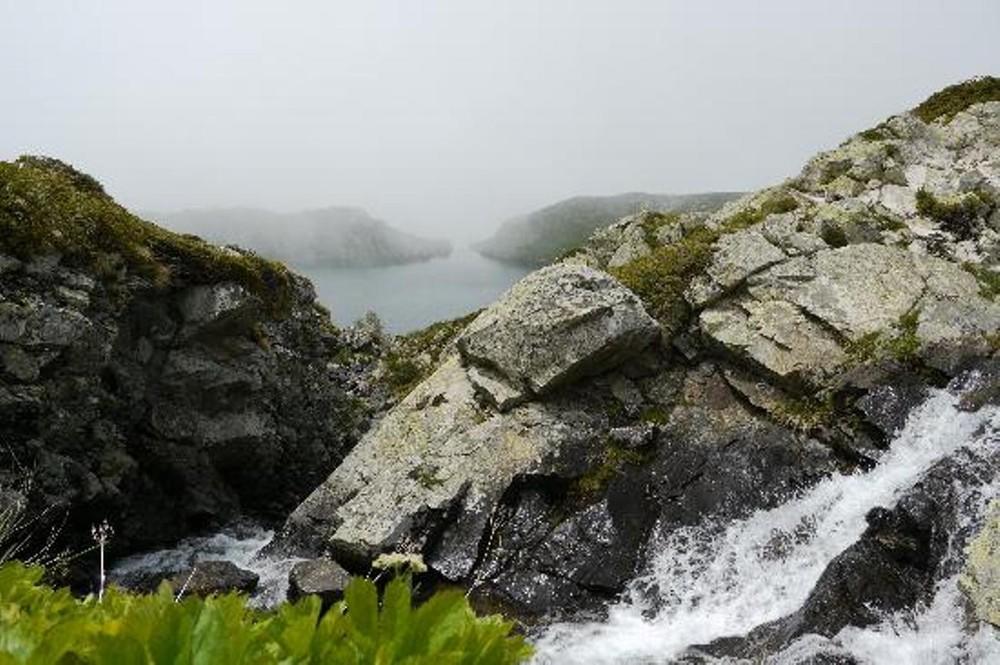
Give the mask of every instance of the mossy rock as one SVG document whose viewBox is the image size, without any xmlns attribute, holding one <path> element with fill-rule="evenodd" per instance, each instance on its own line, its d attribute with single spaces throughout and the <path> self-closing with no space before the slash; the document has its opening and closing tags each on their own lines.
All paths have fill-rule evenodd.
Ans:
<svg viewBox="0 0 1000 665">
<path fill-rule="evenodd" d="M 395 396 L 400 399 L 405 396 L 435 369 L 441 362 L 443 353 L 448 346 L 468 325 L 481 312 L 478 310 L 467 315 L 453 319 L 434 323 L 420 330 L 397 337 L 392 349 L 386 354 L 384 361 L 384 380 Z"/>
<path fill-rule="evenodd" d="M 913 113 L 926 123 L 941 119 L 948 123 L 957 113 L 965 110 L 975 104 L 993 101 L 1000 101 L 1000 78 L 989 76 L 984 76 L 965 81 L 945 88 L 935 93 L 914 109 Z"/>
<path fill-rule="evenodd" d="M 293 279 L 285 266 L 249 253 L 214 246 L 194 236 L 176 234 L 134 216 L 108 196 L 98 181 L 58 160 L 46 157 L 24 156 L 13 162 L 0 162 L 0 251 L 26 261 L 48 254 L 59 254 L 65 262 L 88 269 L 109 281 L 116 280 L 121 269 L 148 280 L 157 288 L 185 285 L 211 284 L 228 281 L 238 283 L 260 298 L 266 311 L 276 317 L 284 317 L 290 311 Z"/>
</svg>

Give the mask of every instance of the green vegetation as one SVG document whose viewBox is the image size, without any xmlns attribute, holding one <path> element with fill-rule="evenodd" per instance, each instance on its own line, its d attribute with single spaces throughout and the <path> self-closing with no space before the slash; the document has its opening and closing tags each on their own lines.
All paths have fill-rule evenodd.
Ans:
<svg viewBox="0 0 1000 665">
<path fill-rule="evenodd" d="M 838 178 L 848 173 L 853 166 L 853 162 L 849 159 L 844 159 L 840 160 L 835 160 L 824 163 L 822 169 L 819 180 L 821 185 L 828 185 Z"/>
<path fill-rule="evenodd" d="M 775 422 L 788 428 L 803 432 L 809 432 L 820 426 L 830 424 L 834 417 L 835 411 L 832 399 L 819 399 L 808 397 L 786 399 L 778 403 L 771 409 L 770 413 Z"/>
<path fill-rule="evenodd" d="M 795 197 L 783 190 L 772 191 L 762 202 L 754 206 L 749 206 L 727 219 L 723 225 L 722 234 L 729 233 L 756 225 L 772 214 L 781 214 L 790 212 L 798 209 L 799 204 Z"/>
<path fill-rule="evenodd" d="M 980 295 L 990 300 L 995 300 L 1000 293 L 1000 272 L 988 268 L 982 265 L 970 263 L 965 263 L 961 266 L 976 278 L 979 285 Z"/>
<path fill-rule="evenodd" d="M 690 315 L 690 308 L 683 294 L 693 278 L 704 270 L 711 258 L 715 242 L 722 236 L 754 225 L 764 220 L 768 215 L 789 212 L 798 208 L 797 200 L 785 191 L 775 191 L 756 206 L 749 206 L 730 217 L 717 229 L 701 227 L 688 232 L 681 240 L 657 248 L 651 253 L 610 271 L 620 282 L 640 297 L 650 314 L 656 318 L 670 334 L 675 333 L 686 323 Z"/>
<path fill-rule="evenodd" d="M 583 499 L 594 496 L 603 491 L 626 464 L 636 466 L 648 461 L 647 456 L 640 451 L 626 448 L 616 444 L 609 443 L 602 452 L 601 458 L 585 473 L 574 481 L 570 490 L 571 495 Z"/>
<path fill-rule="evenodd" d="M 971 192 L 955 197 L 940 199 L 922 187 L 916 194 L 916 205 L 918 213 L 939 222 L 945 230 L 950 232 L 959 240 L 969 239 L 975 236 L 977 220 L 990 214 L 996 203 L 990 194 L 984 191 Z"/>
<path fill-rule="evenodd" d="M 108 280 L 114 279 L 121 268 L 135 272 L 165 289 L 178 279 L 199 285 L 231 280 L 237 282 L 259 297 L 272 316 L 286 315 L 291 305 L 291 278 L 286 268 L 279 263 L 217 247 L 192 236 L 175 234 L 134 216 L 106 195 L 100 183 L 61 161 L 45 157 L 24 156 L 13 162 L 0 162 L 0 251 L 24 260 L 49 253 L 60 253 L 66 261 L 95 270 Z"/>
<path fill-rule="evenodd" d="M 983 76 L 947 87 L 935 93 L 913 110 L 914 114 L 927 123 L 943 118 L 946 122 L 951 120 L 956 114 L 967 109 L 970 105 L 991 101 L 1000 101 L 1000 79 L 992 76 Z"/>
<path fill-rule="evenodd" d="M 690 308 L 684 297 L 684 292 L 694 277 L 705 269 L 711 257 L 714 243 L 721 234 L 703 227 L 692 231 L 678 242 L 662 246 L 648 254 L 610 271 L 619 281 L 641 299 L 649 312 L 654 317 L 672 334 L 681 329 L 690 316 Z"/>
<path fill-rule="evenodd" d="M 482 310 L 454 319 L 435 323 L 423 329 L 397 337 L 391 349 L 385 356 L 385 381 L 394 394 L 399 398 L 404 397 L 440 364 L 442 353 L 449 344 Z"/>
<path fill-rule="evenodd" d="M 201 665 L 278 664 L 427 664 L 512 665 L 526 660 L 532 651 L 521 637 L 511 635 L 512 625 L 498 616 L 476 617 L 460 590 L 441 591 L 414 609 L 410 578 L 405 575 L 391 579 L 380 598 L 376 586 L 368 579 L 354 578 L 346 590 L 344 600 L 322 614 L 320 599 L 310 597 L 268 613 L 249 610 L 244 597 L 232 594 L 205 599 L 187 598 L 177 603 L 168 584 L 152 595 L 134 595 L 111 588 L 99 604 L 93 596 L 77 600 L 66 589 L 54 590 L 40 584 L 43 569 L 14 563 L 0 567 L 0 664 L 96 664 L 132 665 L 160 663 Z"/>
<path fill-rule="evenodd" d="M 887 121 L 883 121 L 874 127 L 863 131 L 859 133 L 860 137 L 868 141 L 881 141 L 890 140 L 896 138 L 895 134 L 890 127 Z"/>
<path fill-rule="evenodd" d="M 674 212 L 669 213 L 657 212 L 647 212 L 643 216 L 640 222 L 644 240 L 649 247 L 655 247 L 661 244 L 657 238 L 657 231 L 662 227 L 668 224 L 678 223 L 681 218 L 681 214 Z"/>
<path fill-rule="evenodd" d="M 908 363 L 915 361 L 918 357 L 920 346 L 920 340 L 917 333 L 920 311 L 915 309 L 901 316 L 896 326 L 896 335 L 888 335 L 882 332 L 871 332 L 848 344 L 846 348 L 849 358 L 854 362 L 858 364 L 871 362 L 889 358 Z"/>
</svg>

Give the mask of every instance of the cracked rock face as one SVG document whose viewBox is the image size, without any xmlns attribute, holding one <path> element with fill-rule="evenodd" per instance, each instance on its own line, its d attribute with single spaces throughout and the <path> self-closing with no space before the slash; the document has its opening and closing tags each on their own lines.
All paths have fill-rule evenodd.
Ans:
<svg viewBox="0 0 1000 665">
<path fill-rule="evenodd" d="M 578 457 L 588 442 L 591 418 L 581 411 L 554 409 L 534 403 L 524 404 L 503 415 L 479 404 L 475 390 L 457 356 L 452 356 L 431 376 L 385 416 L 326 481 L 309 496 L 289 518 L 288 528 L 295 539 L 311 540 L 316 548 L 328 547 L 345 563 L 363 569 L 378 553 L 417 548 L 436 571 L 456 581 L 468 574 L 476 560 L 476 547 L 496 502 L 517 475 L 555 473 Z"/>
<path fill-rule="evenodd" d="M 809 256 L 791 258 L 748 277 L 745 294 L 703 311 L 699 316 L 700 330 L 710 339 L 781 378 L 796 378 L 817 386 L 836 374 L 848 359 L 845 347 L 871 334 L 902 334 L 899 323 L 908 315 L 915 316 L 918 350 L 934 363 L 934 350 L 952 343 L 978 339 L 984 345 L 986 336 L 995 331 L 1000 317 L 1000 306 L 980 296 L 975 277 L 954 264 L 934 257 L 916 256 L 897 248 L 873 244 L 858 244 L 836 249 L 821 250 Z"/>
<path fill-rule="evenodd" d="M 463 359 L 468 363 L 488 368 L 503 376 L 512 386 L 542 395 L 583 376 L 596 374 L 616 366 L 639 352 L 657 336 L 659 326 L 647 313 L 638 298 L 605 273 L 581 265 L 557 264 L 539 270 L 525 278 L 471 323 L 458 339 L 457 344 Z"/>
</svg>

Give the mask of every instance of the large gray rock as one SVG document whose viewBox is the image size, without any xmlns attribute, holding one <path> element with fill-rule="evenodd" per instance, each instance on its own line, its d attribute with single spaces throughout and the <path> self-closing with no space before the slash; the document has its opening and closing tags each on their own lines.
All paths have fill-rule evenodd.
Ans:
<svg viewBox="0 0 1000 665">
<path fill-rule="evenodd" d="M 703 310 L 699 317 L 700 329 L 708 338 L 780 378 L 803 380 L 816 386 L 832 380 L 849 361 L 850 345 L 877 335 L 888 348 L 893 339 L 913 335 L 914 350 L 927 364 L 952 372 L 965 355 L 986 352 L 987 338 L 1000 327 L 1000 306 L 982 297 L 975 276 L 953 263 L 938 258 L 913 254 L 899 248 L 863 243 L 790 258 L 748 277 L 746 293 Z M 915 318 L 915 329 L 907 329 L 907 318 Z"/>
<path fill-rule="evenodd" d="M 590 418 L 581 411 L 563 410 L 537 403 L 522 404 L 505 414 L 497 414 L 479 403 L 473 386 L 457 356 L 453 356 L 382 419 L 342 463 L 289 517 L 287 537 L 300 543 L 311 540 L 314 547 L 331 547 L 339 561 L 363 569 L 378 553 L 419 547 L 434 570 L 452 579 L 460 579 L 470 571 L 476 559 L 476 548 L 493 508 L 515 476 L 548 473 L 560 465 L 564 456 L 581 453 L 588 440 Z"/>
<path fill-rule="evenodd" d="M 581 265 L 557 264 L 535 272 L 520 281 L 496 303 L 474 320 L 457 340 L 464 361 L 496 370 L 517 388 L 523 387 L 535 394 L 544 394 L 579 377 L 599 373 L 617 365 L 640 351 L 656 337 L 659 326 L 646 312 L 640 300 L 605 273 Z"/>
</svg>

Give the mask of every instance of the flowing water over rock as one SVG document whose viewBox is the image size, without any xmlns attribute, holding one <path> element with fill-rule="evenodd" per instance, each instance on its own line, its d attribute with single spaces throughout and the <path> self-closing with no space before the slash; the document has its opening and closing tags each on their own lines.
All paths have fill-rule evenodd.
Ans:
<svg viewBox="0 0 1000 665">
<path fill-rule="evenodd" d="M 625 600 L 611 608 L 606 622 L 551 627 L 538 639 L 538 664 L 665 663 L 684 655 L 685 650 L 723 637 L 743 635 L 759 625 L 790 615 L 803 604 L 828 564 L 863 534 L 869 509 L 893 506 L 903 492 L 915 484 L 932 465 L 966 447 L 980 449 L 1000 445 L 1000 409 L 991 406 L 974 413 L 958 410 L 956 395 L 939 390 L 916 410 L 877 466 L 867 473 L 832 477 L 781 506 L 720 527 L 704 526 L 677 530 L 655 548 L 659 553 L 645 575 L 634 581 Z M 866 629 L 848 628 L 832 639 L 804 635 L 773 659 L 777 663 L 799 663 L 821 654 L 849 654 L 862 662 L 885 662 L 889 654 L 909 653 L 913 657 L 894 662 L 955 663 L 957 657 L 972 662 L 1000 662 L 1000 634 L 986 626 L 973 635 L 965 634 L 961 600 L 953 578 L 941 582 L 934 602 L 914 618 L 886 617 L 884 624 Z M 983 507 L 996 487 L 978 488 L 984 499 L 976 504 Z M 966 516 L 968 520 L 981 519 L 981 513 Z"/>
<path fill-rule="evenodd" d="M 109 582 L 127 584 L 131 580 L 156 577 L 166 577 L 189 570 L 201 561 L 218 560 L 230 561 L 241 569 L 252 571 L 260 576 L 256 591 L 251 595 L 251 605 L 258 607 L 272 607 L 285 600 L 288 586 L 288 574 L 299 558 L 275 558 L 261 553 L 262 548 L 272 540 L 273 532 L 253 524 L 235 524 L 212 535 L 184 539 L 174 547 L 130 556 L 115 563 L 109 571 Z"/>
</svg>

